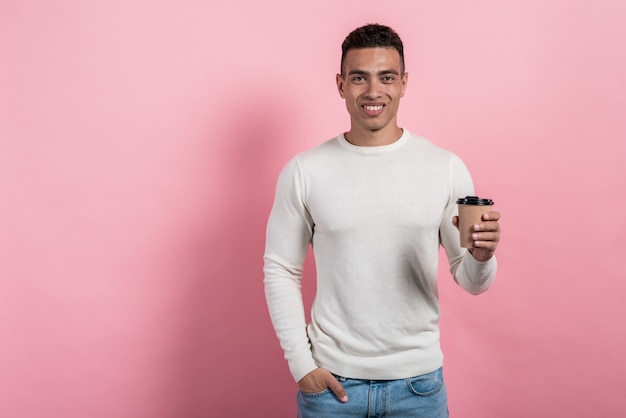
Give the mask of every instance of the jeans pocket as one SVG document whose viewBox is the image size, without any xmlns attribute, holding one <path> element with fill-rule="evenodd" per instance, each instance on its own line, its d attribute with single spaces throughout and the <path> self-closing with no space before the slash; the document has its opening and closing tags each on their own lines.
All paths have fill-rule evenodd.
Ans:
<svg viewBox="0 0 626 418">
<path fill-rule="evenodd" d="M 444 385 L 442 369 L 441 368 L 437 370 L 423 375 L 405 379 L 405 380 L 410 391 L 417 396 L 431 396 L 438 393 L 442 389 Z"/>
<path fill-rule="evenodd" d="M 311 399 L 317 398 L 325 395 L 331 392 L 328 388 L 320 392 L 304 392 L 300 391 L 300 393 L 303 397 Z"/>
</svg>

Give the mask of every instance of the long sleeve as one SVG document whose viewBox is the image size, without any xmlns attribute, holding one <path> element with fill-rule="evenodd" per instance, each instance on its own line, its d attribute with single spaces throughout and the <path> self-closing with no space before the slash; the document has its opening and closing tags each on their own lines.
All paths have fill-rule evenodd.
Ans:
<svg viewBox="0 0 626 418">
<path fill-rule="evenodd" d="M 317 367 L 313 359 L 309 340 L 307 335 L 301 287 L 304 260 L 312 237 L 313 229 L 313 222 L 303 200 L 303 184 L 295 158 L 285 166 L 278 179 L 274 204 L 267 225 L 264 261 L 264 280 L 266 299 L 273 324 L 293 376 L 297 381 Z"/>
</svg>

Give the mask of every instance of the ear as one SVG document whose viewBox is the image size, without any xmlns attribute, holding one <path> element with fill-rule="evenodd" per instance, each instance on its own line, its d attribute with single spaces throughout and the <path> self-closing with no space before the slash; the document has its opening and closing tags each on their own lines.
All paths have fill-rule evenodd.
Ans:
<svg viewBox="0 0 626 418">
<path fill-rule="evenodd" d="M 403 97 L 405 93 L 407 87 L 409 74 L 408 72 L 405 72 L 402 77 L 402 84 L 401 97 Z"/>
<path fill-rule="evenodd" d="M 338 74 L 337 73 L 336 78 L 337 89 L 341 98 L 345 98 L 344 91 L 345 80 L 344 79 L 341 75 L 342 74 Z"/>
</svg>

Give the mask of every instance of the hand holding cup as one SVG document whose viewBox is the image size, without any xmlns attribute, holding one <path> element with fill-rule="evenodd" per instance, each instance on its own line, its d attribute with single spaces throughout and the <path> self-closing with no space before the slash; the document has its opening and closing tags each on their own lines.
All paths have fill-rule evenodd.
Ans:
<svg viewBox="0 0 626 418">
<path fill-rule="evenodd" d="M 492 257 L 498 244 L 500 236 L 500 229 L 498 222 L 500 215 L 498 212 L 492 211 L 493 203 L 492 199 L 485 199 L 474 196 L 468 196 L 457 200 L 459 216 L 453 219 L 453 223 L 459 228 L 460 236 L 460 245 L 465 248 L 468 248 L 471 254 L 479 261 L 485 261 Z"/>
</svg>

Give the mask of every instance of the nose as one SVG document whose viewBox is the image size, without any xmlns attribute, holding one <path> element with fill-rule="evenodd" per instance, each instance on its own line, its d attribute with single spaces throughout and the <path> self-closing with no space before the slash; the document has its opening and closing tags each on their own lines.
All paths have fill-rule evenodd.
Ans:
<svg viewBox="0 0 626 418">
<path fill-rule="evenodd" d="M 369 81 L 366 92 L 365 91 L 365 96 L 368 100 L 372 100 L 377 99 L 381 97 L 380 89 L 380 85 L 379 81 L 375 78 L 374 78 Z"/>
</svg>

